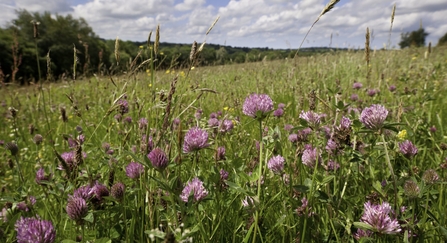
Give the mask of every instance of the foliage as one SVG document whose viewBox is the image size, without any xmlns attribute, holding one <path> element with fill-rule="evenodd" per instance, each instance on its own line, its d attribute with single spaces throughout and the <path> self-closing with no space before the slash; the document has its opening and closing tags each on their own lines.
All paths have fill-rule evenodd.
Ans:
<svg viewBox="0 0 447 243">
<path fill-rule="evenodd" d="M 437 46 L 443 46 L 447 45 L 447 33 L 439 39 Z"/>
<path fill-rule="evenodd" d="M 408 47 L 418 47 L 425 46 L 425 39 L 428 34 L 429 33 L 425 32 L 424 28 L 420 27 L 418 30 L 404 33 L 401 34 L 401 40 L 399 43 L 400 48 L 402 49 Z"/>
<path fill-rule="evenodd" d="M 443 108 L 447 105 L 445 80 L 447 76 L 446 49 L 440 49 L 425 60 L 422 49 L 377 51 L 371 61 L 371 79 L 378 82 L 368 82 L 360 67 L 365 64 L 363 54 L 349 51 L 285 60 L 269 61 L 217 66 L 162 70 L 146 73 L 106 76 L 101 75 L 81 82 L 46 83 L 42 88 L 5 86 L 0 91 L 0 141 L 5 147 L 0 153 L 0 182 L 2 186 L 0 201 L 0 242 L 16 242 L 15 224 L 20 217 L 38 217 L 52 222 L 56 231 L 56 242 L 88 241 L 107 242 L 208 242 L 354 242 L 359 229 L 371 232 L 362 241 L 387 242 L 444 242 L 447 236 L 446 196 L 444 188 L 446 177 L 446 114 Z M 281 105 L 284 114 L 278 117 L 275 111 L 262 119 L 253 119 L 242 112 L 244 99 L 254 92 L 268 94 L 274 102 L 274 110 Z M 92 196 L 76 217 L 76 207 L 66 208 L 76 189 L 99 184 L 112 192 L 100 199 Z M 379 103 L 389 111 L 387 118 L 376 131 L 367 129 L 360 118 L 363 109 Z M 210 135 L 202 149 L 185 154 L 182 148 L 187 131 L 197 126 Z M 384 218 L 400 226 L 387 231 L 375 228 L 372 223 L 377 222 L 372 205 L 380 205 L 383 209 L 388 203 L 390 207 Z M 165 169 L 156 168 L 147 156 L 154 147 L 163 150 L 169 162 Z M 184 186 L 198 177 L 208 193 L 183 195 Z M 134 160 L 145 170 L 139 177 L 130 178 L 126 174 L 127 167 Z M 273 172 L 268 169 L 268 161 L 278 154 L 284 158 L 284 167 Z M 410 157 L 400 151 L 401 142 L 409 140 L 417 147 L 418 152 Z M 312 168 L 304 164 L 309 145 L 321 164 Z M 67 166 L 65 151 L 78 154 L 72 167 Z M 118 181 L 125 185 L 125 191 L 121 194 L 112 191 Z M 341 129 L 342 117 L 351 119 L 352 123 Z M 339 143 L 335 150 L 330 146 L 329 139 L 336 139 Z M 218 126 L 213 126 L 209 117 L 216 117 Z M 44 169 L 44 175 L 35 179 L 40 168 Z M 365 202 L 370 202 L 370 210 L 365 212 Z M 228 128 L 223 129 L 224 120 L 229 120 Z M 36 197 L 36 204 L 32 203 L 31 196 Z M 293 140 L 294 134 L 302 140 Z"/>
</svg>

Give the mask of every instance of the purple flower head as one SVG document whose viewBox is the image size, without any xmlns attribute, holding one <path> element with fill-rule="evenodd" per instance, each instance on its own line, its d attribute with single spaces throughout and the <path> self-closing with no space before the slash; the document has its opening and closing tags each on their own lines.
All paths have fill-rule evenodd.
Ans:
<svg viewBox="0 0 447 243">
<path fill-rule="evenodd" d="M 290 134 L 288 137 L 288 140 L 293 143 L 299 142 L 298 141 L 298 135 L 293 133 L 294 134 Z"/>
<path fill-rule="evenodd" d="M 358 82 L 354 82 L 353 85 L 353 89 L 361 89 L 363 87 L 362 83 Z"/>
<path fill-rule="evenodd" d="M 172 125 L 172 129 L 174 129 L 174 130 L 180 125 L 181 121 L 179 118 L 175 118 L 174 120 L 173 118 Z"/>
<path fill-rule="evenodd" d="M 436 126 L 432 125 L 434 126 L 432 126 L 429 128 L 430 132 L 435 133 L 437 130 Z"/>
<path fill-rule="evenodd" d="M 307 166 L 311 168 L 314 168 L 315 165 L 317 161 L 317 158 L 321 156 L 317 155 L 317 148 L 314 148 L 310 145 L 305 145 L 305 148 L 302 155 L 302 163 Z M 321 158 L 318 158 L 319 162 Z"/>
<path fill-rule="evenodd" d="M 242 204 L 244 207 L 248 207 L 254 205 L 254 203 L 255 203 L 253 198 L 249 196 L 246 196 L 244 200 L 242 200 Z"/>
<path fill-rule="evenodd" d="M 209 146 L 208 141 L 208 132 L 197 127 L 192 127 L 186 134 L 184 140 L 183 147 L 183 151 L 184 153 L 188 153 L 199 150 L 203 148 L 205 148 Z"/>
<path fill-rule="evenodd" d="M 211 113 L 209 117 L 210 119 L 214 118 L 218 118 L 218 117 L 217 113 L 213 113 L 215 112 Z"/>
<path fill-rule="evenodd" d="M 15 224 L 15 229 L 17 232 L 17 243 L 53 243 L 55 240 L 56 232 L 51 222 L 51 221 L 42 220 L 37 218 L 27 218 L 21 217 Z"/>
<path fill-rule="evenodd" d="M 211 127 L 218 127 L 219 125 L 219 120 L 216 118 L 210 118 L 208 121 L 208 125 Z"/>
<path fill-rule="evenodd" d="M 115 120 L 119 122 L 122 120 L 122 115 L 120 114 L 116 114 L 114 117 Z"/>
<path fill-rule="evenodd" d="M 405 141 L 399 143 L 399 149 L 402 154 L 409 159 L 414 157 L 418 152 L 418 150 L 416 146 L 410 141 L 409 140 L 405 140 Z"/>
<path fill-rule="evenodd" d="M 359 100 L 359 96 L 357 94 L 353 94 L 350 96 L 350 100 L 353 101 L 358 101 Z"/>
<path fill-rule="evenodd" d="M 331 139 L 330 138 L 327 142 L 327 143 L 325 148 L 328 153 L 334 155 L 336 154 L 338 148 L 338 144 L 335 140 Z"/>
<path fill-rule="evenodd" d="M 93 197 L 94 193 L 91 186 L 89 185 L 84 185 L 86 186 L 82 186 L 77 189 L 75 189 L 72 197 L 81 198 L 82 198 L 86 201 L 88 201 Z"/>
<path fill-rule="evenodd" d="M 369 231 L 370 230 L 357 229 L 356 233 L 354 234 L 354 238 L 358 240 L 362 239 L 360 238 L 366 238 L 364 237 L 368 238 L 372 236 L 373 232 Z"/>
<path fill-rule="evenodd" d="M 126 174 L 129 178 L 134 179 L 138 179 L 144 172 L 144 168 L 142 164 L 135 162 L 131 161 L 126 167 Z"/>
<path fill-rule="evenodd" d="M 143 131 L 146 130 L 146 129 L 148 125 L 148 120 L 145 118 L 140 118 L 138 122 L 139 126 L 139 129 Z"/>
<path fill-rule="evenodd" d="M 378 92 L 376 89 L 369 89 L 367 92 L 368 96 L 372 97 L 376 95 Z"/>
<path fill-rule="evenodd" d="M 111 196 L 117 200 L 120 201 L 124 198 L 125 189 L 125 185 L 123 183 L 119 182 L 115 184 L 111 187 Z"/>
<path fill-rule="evenodd" d="M 132 117 L 128 116 L 124 118 L 123 123 L 127 123 L 128 124 L 132 123 Z"/>
<path fill-rule="evenodd" d="M 243 107 L 243 112 L 244 114 L 253 118 L 262 119 L 266 117 L 269 112 L 273 110 L 273 102 L 271 98 L 266 94 L 258 94 L 254 93 L 247 97 L 244 102 Z"/>
<path fill-rule="evenodd" d="M 146 139 L 146 134 L 143 134 L 141 139 L 140 146 L 140 150 L 145 153 L 148 152 L 152 151 L 154 144 L 153 145 L 153 140 L 152 136 L 150 136 L 147 138 Z"/>
<path fill-rule="evenodd" d="M 279 108 L 273 112 L 273 116 L 278 117 L 278 118 L 283 116 L 284 112 L 284 110 L 280 108 Z"/>
<path fill-rule="evenodd" d="M 274 156 L 268 161 L 267 166 L 270 170 L 276 174 L 281 174 L 284 169 L 284 165 L 285 159 L 280 155 L 276 155 L 278 156 Z"/>
<path fill-rule="evenodd" d="M 22 202 L 17 203 L 16 207 L 21 211 L 28 212 L 29 210 L 28 206 L 27 206 L 26 202 L 22 201 Z"/>
<path fill-rule="evenodd" d="M 289 124 L 285 124 L 287 125 L 284 125 L 284 130 L 290 132 L 292 130 L 293 126 L 294 125 Z"/>
<path fill-rule="evenodd" d="M 221 146 L 222 147 L 218 147 L 216 153 L 216 160 L 219 161 L 227 159 L 225 157 L 226 151 L 225 147 Z"/>
<path fill-rule="evenodd" d="M 228 179 L 229 175 L 229 173 L 223 169 L 222 169 L 219 171 L 220 175 L 220 180 L 222 181 L 226 181 Z"/>
<path fill-rule="evenodd" d="M 342 128 L 343 130 L 350 129 L 351 125 L 352 125 L 352 121 L 348 118 L 343 116 L 340 123 L 339 127 L 340 131 Z"/>
<path fill-rule="evenodd" d="M 360 120 L 364 125 L 367 128 L 375 131 L 381 129 L 383 126 L 384 122 L 388 115 L 388 111 L 384 106 L 376 104 L 371 105 L 371 106 L 364 109 L 363 110 L 360 116 Z"/>
<path fill-rule="evenodd" d="M 85 142 L 85 135 L 81 134 L 77 136 L 77 139 L 81 145 Z"/>
<path fill-rule="evenodd" d="M 283 103 L 279 103 L 278 105 L 278 109 L 284 109 L 285 108 L 285 104 Z"/>
<path fill-rule="evenodd" d="M 85 200 L 85 199 L 78 197 L 72 197 L 68 199 L 68 202 L 66 207 L 66 211 L 70 219 L 74 220 L 75 221 L 80 224 L 83 222 L 83 218 L 88 214 L 88 206 Z"/>
<path fill-rule="evenodd" d="M 197 109 L 195 113 L 195 117 L 197 120 L 201 119 L 201 114 L 202 116 L 203 110 L 201 109 Z"/>
<path fill-rule="evenodd" d="M 154 148 L 147 156 L 148 158 L 151 162 L 153 167 L 158 170 L 160 171 L 164 170 L 167 166 L 169 161 L 168 162 L 168 158 L 166 154 L 163 150 L 159 148 Z"/>
<path fill-rule="evenodd" d="M 394 85 L 390 85 L 389 87 L 389 91 L 394 92 L 396 90 L 396 86 Z"/>
<path fill-rule="evenodd" d="M 129 112 L 129 106 L 127 100 L 123 99 L 121 99 L 117 102 L 118 106 L 118 110 L 121 115 L 122 115 Z"/>
<path fill-rule="evenodd" d="M 312 111 L 306 111 L 308 112 L 301 111 L 299 118 L 306 120 L 309 125 L 309 126 L 314 128 L 318 127 L 321 122 L 322 118 L 326 117 L 325 116 L 324 114 L 319 114 Z"/>
<path fill-rule="evenodd" d="M 373 228 L 375 232 L 382 234 L 395 234 L 401 231 L 400 225 L 396 219 L 391 219 L 389 214 L 392 214 L 392 209 L 388 202 L 384 202 L 378 205 L 372 205 L 369 201 L 364 204 L 364 213 L 362 217 L 361 216 L 361 221 L 369 225 Z"/>
<path fill-rule="evenodd" d="M 329 160 L 327 166 L 327 170 L 332 171 L 336 171 L 338 168 L 339 170 L 340 164 L 332 160 Z"/>
<path fill-rule="evenodd" d="M 43 183 L 41 182 L 48 181 L 50 178 L 50 176 L 46 175 L 45 174 L 44 168 L 42 167 L 40 167 L 36 173 L 36 175 L 35 180 L 37 184 L 41 185 Z"/>
<path fill-rule="evenodd" d="M 234 124 L 233 124 L 232 120 L 226 119 L 222 121 L 221 121 L 219 125 L 219 130 L 221 133 L 225 133 L 230 131 L 234 128 Z"/>
<path fill-rule="evenodd" d="M 93 198 L 97 201 L 102 201 L 103 197 L 109 196 L 110 194 L 109 190 L 108 189 L 105 185 L 100 183 L 97 180 L 92 188 L 92 192 L 95 197 Z"/>
<path fill-rule="evenodd" d="M 195 202 L 201 201 L 203 199 L 209 194 L 203 185 L 203 183 L 199 178 L 195 177 L 190 181 L 187 184 L 184 188 L 180 196 L 181 200 L 187 203 L 190 196 L 191 195 L 192 195 Z"/>
</svg>

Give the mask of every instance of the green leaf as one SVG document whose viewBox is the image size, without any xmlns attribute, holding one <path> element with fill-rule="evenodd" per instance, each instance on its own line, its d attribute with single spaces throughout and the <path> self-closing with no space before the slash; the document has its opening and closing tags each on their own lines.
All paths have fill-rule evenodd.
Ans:
<svg viewBox="0 0 447 243">
<path fill-rule="evenodd" d="M 97 243 L 110 243 L 113 241 L 111 239 L 107 238 L 102 238 L 98 239 L 94 242 Z"/>
<path fill-rule="evenodd" d="M 357 228 L 365 230 L 369 230 L 374 232 L 375 231 L 373 227 L 368 224 L 361 222 L 354 222 L 353 225 Z"/>
<path fill-rule="evenodd" d="M 292 187 L 299 192 L 303 193 L 307 193 L 309 191 L 309 187 L 304 185 L 297 185 Z"/>
</svg>

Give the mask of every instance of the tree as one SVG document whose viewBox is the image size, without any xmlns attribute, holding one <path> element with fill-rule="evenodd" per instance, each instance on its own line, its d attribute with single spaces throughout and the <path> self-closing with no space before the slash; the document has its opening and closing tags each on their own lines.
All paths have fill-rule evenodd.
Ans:
<svg viewBox="0 0 447 243">
<path fill-rule="evenodd" d="M 447 33 L 439 39 L 437 46 L 447 46 Z"/>
<path fill-rule="evenodd" d="M 418 30 L 401 34 L 401 41 L 399 42 L 399 46 L 403 49 L 407 47 L 418 47 L 425 46 L 425 39 L 428 34 L 421 25 L 421 26 Z"/>
<path fill-rule="evenodd" d="M 13 66 L 13 55 L 19 55 L 22 60 L 17 72 L 17 76 L 22 78 L 22 80 L 39 79 L 38 66 L 40 66 L 42 79 L 46 78 L 47 68 L 46 57 L 48 52 L 52 62 L 51 69 L 51 73 L 57 78 L 66 73 L 70 78 L 73 71 L 74 57 L 74 46 L 77 51 L 77 58 L 78 62 L 76 70 L 78 77 L 82 74 L 87 75 L 97 71 L 102 61 L 103 65 L 109 66 L 109 62 L 107 58 L 101 59 L 101 55 L 107 57 L 110 53 L 107 48 L 104 41 L 98 37 L 84 19 L 74 19 L 71 15 L 63 16 L 59 15 L 53 16 L 48 12 L 42 13 L 31 13 L 25 10 L 19 10 L 17 13 L 17 18 L 13 20 L 11 26 L 5 29 L 0 29 L 0 50 L 7 50 L 5 51 L 0 51 L 0 61 L 3 70 L 7 75 L 12 73 L 9 67 Z M 34 27 L 32 23 L 39 23 L 38 28 L 39 35 L 35 39 Z M 13 33 L 17 33 L 17 40 L 18 44 L 14 44 Z M 37 49 L 37 61 L 36 58 L 36 45 Z"/>
</svg>

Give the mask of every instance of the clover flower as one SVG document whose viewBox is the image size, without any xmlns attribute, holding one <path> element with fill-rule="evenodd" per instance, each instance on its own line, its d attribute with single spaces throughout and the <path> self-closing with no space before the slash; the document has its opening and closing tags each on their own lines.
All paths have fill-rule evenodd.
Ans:
<svg viewBox="0 0 447 243">
<path fill-rule="evenodd" d="M 191 194 L 193 197 L 193 201 L 198 202 L 205 198 L 208 194 L 208 192 L 203 185 L 203 182 L 198 178 L 196 177 L 189 181 L 182 191 L 180 197 L 182 201 L 187 202 Z"/>
<path fill-rule="evenodd" d="M 406 157 L 410 159 L 411 158 L 415 156 L 418 152 L 418 150 L 416 146 L 410 141 L 409 140 L 405 140 L 405 141 L 399 143 L 399 149 L 402 154 Z"/>
<path fill-rule="evenodd" d="M 262 119 L 266 117 L 269 112 L 273 110 L 273 102 L 271 98 L 266 94 L 258 94 L 254 93 L 247 97 L 244 102 L 243 107 L 243 112 L 244 114 L 253 118 Z"/>
<path fill-rule="evenodd" d="M 369 201 L 364 204 L 364 213 L 361 218 L 361 222 L 363 222 L 369 225 L 373 228 L 375 232 L 382 234 L 395 234 L 401 231 L 400 225 L 396 219 L 391 219 L 390 214 L 392 214 L 392 209 L 388 202 L 383 202 L 382 204 L 374 205 Z"/>
<path fill-rule="evenodd" d="M 76 197 L 72 197 L 68 199 L 68 202 L 66 207 L 66 211 L 70 219 L 74 220 L 78 223 L 82 223 L 83 222 L 83 218 L 88 214 L 88 207 L 86 202 L 84 198 Z"/>
<path fill-rule="evenodd" d="M 284 165 L 285 159 L 280 155 L 276 155 L 278 156 L 274 156 L 268 161 L 267 166 L 270 170 L 276 174 L 281 174 L 281 173 L 284 169 Z"/>
<path fill-rule="evenodd" d="M 144 172 L 144 168 L 142 164 L 135 162 L 131 161 L 126 167 L 126 174 L 129 178 L 134 179 L 138 179 Z"/>
<path fill-rule="evenodd" d="M 21 217 L 15 224 L 15 229 L 17 232 L 17 243 L 53 243 L 55 240 L 56 232 L 51 222 L 51 221 L 42 220 L 37 218 L 27 218 Z"/>
<path fill-rule="evenodd" d="M 183 147 L 183 151 L 184 153 L 188 153 L 199 150 L 203 148 L 205 148 L 209 146 L 208 141 L 208 132 L 197 127 L 192 127 L 186 134 L 184 140 Z"/>
<path fill-rule="evenodd" d="M 159 148 L 154 148 L 147 156 L 148 158 L 151 162 L 154 168 L 160 171 L 164 170 L 167 166 L 169 161 L 168 162 L 168 158 L 166 154 L 163 150 Z"/>
<path fill-rule="evenodd" d="M 383 106 L 378 104 L 374 104 L 364 109 L 363 110 L 360 116 L 360 120 L 364 125 L 367 128 L 376 131 L 382 128 L 384 124 L 384 122 L 388 115 L 388 110 Z"/>
</svg>

